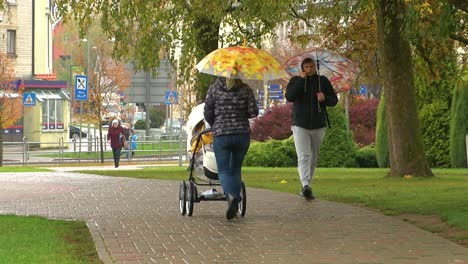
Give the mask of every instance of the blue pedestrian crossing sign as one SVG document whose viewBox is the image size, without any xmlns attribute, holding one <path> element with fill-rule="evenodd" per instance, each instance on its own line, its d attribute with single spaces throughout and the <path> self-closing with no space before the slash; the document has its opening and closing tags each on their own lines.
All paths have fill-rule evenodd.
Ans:
<svg viewBox="0 0 468 264">
<path fill-rule="evenodd" d="M 362 95 L 366 95 L 366 86 L 361 84 L 360 87 L 359 94 Z"/>
<path fill-rule="evenodd" d="M 75 90 L 74 88 L 75 99 L 79 101 L 86 101 L 88 98 L 88 76 L 82 75 L 76 75 L 75 78 Z"/>
<path fill-rule="evenodd" d="M 22 99 L 24 107 L 25 106 L 35 106 L 36 104 L 36 94 L 33 92 L 24 92 L 23 95 L 23 99 Z"/>
<path fill-rule="evenodd" d="M 177 95 L 177 91 L 172 91 L 173 90 L 169 91 L 165 91 L 164 100 L 165 104 L 168 105 L 174 104 L 178 104 Z"/>
</svg>

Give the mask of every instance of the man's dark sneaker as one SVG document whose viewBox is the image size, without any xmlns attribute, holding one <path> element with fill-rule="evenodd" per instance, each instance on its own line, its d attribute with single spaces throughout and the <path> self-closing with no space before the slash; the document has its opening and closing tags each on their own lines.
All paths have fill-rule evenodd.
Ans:
<svg viewBox="0 0 468 264">
<path fill-rule="evenodd" d="M 233 218 L 237 215 L 238 208 L 238 204 L 241 200 L 241 198 L 236 197 L 232 196 L 234 195 L 228 194 L 227 199 L 228 203 L 228 207 L 226 213 L 226 218 L 229 220 Z"/>
<path fill-rule="evenodd" d="M 301 193 L 300 191 L 301 196 L 302 196 L 307 199 L 309 200 L 313 200 L 315 198 L 312 192 L 312 190 L 309 185 L 305 185 L 302 189 Z"/>
</svg>

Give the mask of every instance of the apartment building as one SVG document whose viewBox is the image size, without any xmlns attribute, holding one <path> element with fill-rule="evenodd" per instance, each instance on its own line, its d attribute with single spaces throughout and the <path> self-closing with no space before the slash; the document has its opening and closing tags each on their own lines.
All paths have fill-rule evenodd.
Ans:
<svg viewBox="0 0 468 264">
<path fill-rule="evenodd" d="M 6 2 L 5 10 L 0 11 L 0 52 L 6 53 L 12 62 L 17 80 L 15 83 L 24 87 L 26 92 L 35 93 L 36 102 L 34 106 L 25 106 L 23 110 L 23 117 L 15 125 L 4 130 L 5 141 L 19 141 L 26 137 L 29 141 L 38 142 L 49 142 L 61 137 L 66 139 L 68 134 L 69 113 L 70 101 L 66 91 L 67 82 L 56 81 L 52 66 L 52 25 L 56 20 L 52 13 L 52 1 L 48 0 L 0 0 Z"/>
</svg>

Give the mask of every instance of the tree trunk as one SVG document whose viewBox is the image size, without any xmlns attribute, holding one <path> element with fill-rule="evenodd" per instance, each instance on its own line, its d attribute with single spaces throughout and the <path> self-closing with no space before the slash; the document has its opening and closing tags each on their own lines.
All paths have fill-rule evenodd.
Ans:
<svg viewBox="0 0 468 264">
<path fill-rule="evenodd" d="M 200 54 L 197 59 L 197 62 L 201 60 L 205 56 L 218 48 L 219 33 L 220 21 L 210 19 L 205 17 L 201 17 L 194 24 L 195 28 L 196 27 L 204 29 L 200 31 L 197 38 L 199 42 L 198 48 L 200 52 Z M 202 102 L 205 100 L 207 91 L 209 86 L 214 81 L 214 77 L 209 75 L 203 74 L 198 74 L 197 79 L 197 83 L 195 84 L 195 88 L 197 92 L 197 101 Z"/>
<path fill-rule="evenodd" d="M 101 163 L 104 164 L 104 151 L 102 131 L 102 128 L 99 124 L 99 139 L 100 149 L 100 153 Z M 107 137 L 106 140 L 107 142 Z"/>
<path fill-rule="evenodd" d="M 402 17 L 404 13 L 404 5 L 403 0 L 377 0 L 378 37 L 383 65 L 384 87 L 384 93 L 385 99 L 389 150 L 390 172 L 390 176 L 402 176 L 406 175 L 421 176 L 431 176 L 433 175 L 429 167 L 422 142 L 416 107 L 416 99 L 412 68 L 411 52 L 409 43 L 402 34 Z"/>
</svg>

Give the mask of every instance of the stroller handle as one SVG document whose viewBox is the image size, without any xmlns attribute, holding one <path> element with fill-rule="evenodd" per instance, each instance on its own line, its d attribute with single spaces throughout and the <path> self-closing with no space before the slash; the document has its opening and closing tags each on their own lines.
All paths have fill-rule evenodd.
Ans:
<svg viewBox="0 0 468 264">
<path fill-rule="evenodd" d="M 197 140 L 200 140 L 201 136 L 212 131 L 212 129 L 210 128 L 206 128 L 200 132 L 199 133 L 197 137 Z"/>
</svg>

